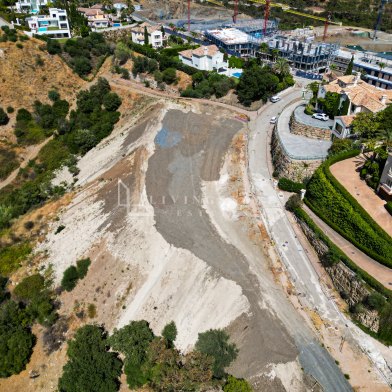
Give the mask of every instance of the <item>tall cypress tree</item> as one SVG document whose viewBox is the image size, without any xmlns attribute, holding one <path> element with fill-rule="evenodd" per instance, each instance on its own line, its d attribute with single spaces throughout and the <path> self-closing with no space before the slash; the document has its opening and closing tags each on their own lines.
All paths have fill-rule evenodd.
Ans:
<svg viewBox="0 0 392 392">
<path fill-rule="evenodd" d="M 148 45 L 149 42 L 148 37 L 148 33 L 147 26 L 145 26 L 144 29 L 144 45 Z"/>
<path fill-rule="evenodd" d="M 350 61 L 346 70 L 345 75 L 352 75 L 353 69 L 354 57 L 353 55 Z"/>
</svg>

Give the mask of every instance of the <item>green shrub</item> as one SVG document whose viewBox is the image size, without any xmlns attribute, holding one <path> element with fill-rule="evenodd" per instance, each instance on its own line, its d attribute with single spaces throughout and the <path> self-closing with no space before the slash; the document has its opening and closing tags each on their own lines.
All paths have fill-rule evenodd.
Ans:
<svg viewBox="0 0 392 392">
<path fill-rule="evenodd" d="M 296 194 L 295 195 L 291 195 L 285 204 L 285 208 L 289 211 L 295 211 L 296 209 L 301 207 L 303 202 L 302 201 L 300 195 Z"/>
<path fill-rule="evenodd" d="M 348 151 L 334 156 L 330 158 L 320 166 L 320 168 L 316 171 L 307 185 L 307 191 L 305 200 L 309 207 L 332 228 L 351 242 L 357 247 L 374 259 L 387 266 L 392 267 L 392 262 L 390 256 L 392 249 L 392 242 L 390 237 L 377 224 L 369 215 L 339 182 L 334 178 L 329 169 L 329 166 L 341 160 L 358 155 L 358 151 Z"/>
<path fill-rule="evenodd" d="M 61 287 L 68 292 L 73 290 L 77 283 L 79 278 L 79 275 L 76 267 L 74 266 L 69 266 L 64 272 L 63 277 L 61 283 Z"/>
<path fill-rule="evenodd" d="M 286 178 L 280 178 L 278 182 L 278 187 L 282 190 L 289 192 L 291 192 L 300 193 L 301 189 L 305 189 L 305 184 L 301 183 L 298 183 Z"/>
<path fill-rule="evenodd" d="M 44 279 L 42 275 L 38 274 L 34 274 L 26 278 L 16 286 L 14 290 L 14 294 L 21 300 L 30 301 L 36 298 L 41 292 L 44 288 Z"/>
<path fill-rule="evenodd" d="M 87 275 L 88 269 L 91 263 L 91 261 L 88 257 L 87 259 L 82 259 L 77 261 L 77 266 L 76 266 L 78 274 L 79 279 L 82 279 Z"/>
<path fill-rule="evenodd" d="M 12 106 L 8 106 L 7 109 L 7 113 L 10 114 L 14 112 L 14 108 Z"/>
<path fill-rule="evenodd" d="M 16 153 L 7 149 L 4 149 L 0 147 L 0 179 L 2 179 L 7 178 L 10 173 L 19 166 L 19 164 L 17 158 Z"/>
<path fill-rule="evenodd" d="M 22 243 L 18 244 L 5 246 L 0 249 L 0 274 L 4 275 L 8 275 L 19 267 L 21 263 L 25 260 L 32 250 L 31 246 L 27 243 Z"/>
<path fill-rule="evenodd" d="M 389 213 L 390 214 L 392 215 L 392 201 L 388 201 L 384 206 Z"/>
<path fill-rule="evenodd" d="M 253 390 L 252 388 L 246 380 L 242 379 L 238 379 L 233 376 L 229 375 L 229 376 L 226 383 L 223 387 L 223 391 L 226 392 L 252 392 Z"/>
<path fill-rule="evenodd" d="M 9 118 L 6 112 L 1 108 L 0 109 L 0 126 L 8 124 L 9 120 Z"/>
<path fill-rule="evenodd" d="M 341 261 L 349 268 L 354 272 L 362 279 L 371 287 L 382 295 L 387 298 L 392 298 L 392 291 L 386 288 L 372 276 L 365 271 L 360 268 L 339 248 L 332 242 L 329 238 L 313 221 L 307 214 L 303 209 L 299 208 L 294 210 L 295 215 L 301 220 L 305 222 L 322 242 L 326 244 L 333 257 L 330 258 L 336 262 Z"/>
</svg>

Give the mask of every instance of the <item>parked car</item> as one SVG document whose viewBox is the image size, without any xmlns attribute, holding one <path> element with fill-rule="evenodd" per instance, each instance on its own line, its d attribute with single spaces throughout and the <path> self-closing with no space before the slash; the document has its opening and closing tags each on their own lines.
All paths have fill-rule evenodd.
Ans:
<svg viewBox="0 0 392 392">
<path fill-rule="evenodd" d="M 316 113 L 312 115 L 312 119 L 313 118 L 324 121 L 328 121 L 329 119 L 329 117 L 324 113 Z"/>
<path fill-rule="evenodd" d="M 274 103 L 275 103 L 281 100 L 282 99 L 278 96 L 272 96 L 270 99 L 271 102 Z"/>
<path fill-rule="evenodd" d="M 277 121 L 277 116 L 275 116 L 270 119 L 270 124 L 275 124 Z"/>
</svg>

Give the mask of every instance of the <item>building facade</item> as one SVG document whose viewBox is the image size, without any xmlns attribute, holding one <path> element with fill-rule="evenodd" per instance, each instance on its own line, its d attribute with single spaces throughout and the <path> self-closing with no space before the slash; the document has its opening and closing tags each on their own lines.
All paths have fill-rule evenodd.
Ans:
<svg viewBox="0 0 392 392">
<path fill-rule="evenodd" d="M 358 71 L 355 75 L 348 75 L 339 77 L 335 80 L 325 85 L 320 85 L 318 93 L 318 99 L 324 99 L 328 93 L 337 93 L 340 97 L 339 109 L 345 110 L 342 116 L 335 117 L 332 133 L 335 137 L 342 138 L 348 137 L 352 134 L 351 129 L 352 122 L 357 114 L 365 112 L 377 113 L 385 109 L 388 105 L 392 103 L 392 91 L 378 88 L 367 83 L 361 79 L 361 75 Z"/>
<path fill-rule="evenodd" d="M 392 154 L 389 154 L 383 170 L 377 190 L 378 190 L 379 194 L 387 200 L 392 200 Z"/>
<path fill-rule="evenodd" d="M 227 68 L 227 64 L 224 60 L 224 55 L 215 44 L 209 46 L 202 46 L 196 49 L 192 50 L 192 49 L 179 52 L 179 58 L 181 62 L 189 66 L 202 70 L 209 71 L 218 70 L 223 68 Z"/>
<path fill-rule="evenodd" d="M 34 13 L 32 14 L 38 13 L 40 9 L 42 6 L 46 6 L 50 3 L 49 0 L 20 0 L 15 3 L 15 5 L 17 12 L 24 13 L 22 12 L 30 13 Z"/>
<path fill-rule="evenodd" d="M 363 80 L 372 85 L 378 87 L 385 89 L 392 89 L 392 56 L 387 54 L 380 54 L 372 52 L 363 52 L 357 51 L 339 50 L 334 59 L 333 64 L 336 66 L 337 70 L 343 73 L 347 70 L 348 64 L 353 56 L 353 70 L 359 72 Z"/>
<path fill-rule="evenodd" d="M 70 38 L 71 34 L 68 20 L 66 11 L 61 9 L 53 8 L 49 8 L 49 15 L 36 15 L 26 18 L 26 23 L 27 22 L 32 34 L 42 35 L 46 35 L 53 39 L 60 38 Z"/>
<path fill-rule="evenodd" d="M 147 29 L 148 40 L 148 44 L 152 45 L 153 48 L 159 48 L 164 46 L 166 42 L 166 36 L 162 32 L 162 25 L 152 25 L 148 23 L 144 22 L 138 26 L 131 29 L 132 42 L 143 45 L 145 42 L 145 32 Z"/>
</svg>

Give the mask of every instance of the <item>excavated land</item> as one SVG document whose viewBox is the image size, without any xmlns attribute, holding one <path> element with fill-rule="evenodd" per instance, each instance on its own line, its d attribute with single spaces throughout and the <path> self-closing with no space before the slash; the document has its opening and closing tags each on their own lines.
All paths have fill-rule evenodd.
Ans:
<svg viewBox="0 0 392 392">
<path fill-rule="evenodd" d="M 63 205 L 36 249 L 41 261 L 35 268 L 50 267 L 55 282 L 59 283 L 65 269 L 82 257 L 91 257 L 92 264 L 87 275 L 72 292 L 61 293 L 60 315 L 69 323 L 66 338 L 71 338 L 76 328 L 88 322 L 104 324 L 110 331 L 135 319 L 147 319 L 157 334 L 168 321 L 175 320 L 178 329 L 177 346 L 186 352 L 196 342 L 198 333 L 211 328 L 226 328 L 239 348 L 239 356 L 230 369 L 235 375 L 250 380 L 256 391 L 309 391 L 316 381 L 301 369 L 300 359 L 308 354 L 312 357 L 321 351 L 321 363 L 326 353 L 317 342 L 312 331 L 288 300 L 284 289 L 277 282 L 282 270 L 279 265 L 273 265 L 266 249 L 269 238 L 262 224 L 254 221 L 245 188 L 240 179 L 244 175 L 246 124 L 236 119 L 236 113 L 220 108 L 199 104 L 186 105 L 148 98 L 139 108 L 139 115 L 130 116 L 111 136 L 84 156 L 79 163 L 80 172 L 73 199 Z M 43 354 L 41 334 L 31 361 L 23 374 L 0 381 L 0 387 L 10 391 L 24 390 L 43 391 L 55 389 L 65 358 L 66 344 L 47 356 Z M 58 181 L 72 178 L 64 171 L 58 174 Z M 27 376 L 32 369 L 41 374 L 36 380 Z M 298 336 L 298 329 L 308 336 L 307 340 Z M 66 226 L 60 233 L 54 234 L 59 225 Z"/>
</svg>

